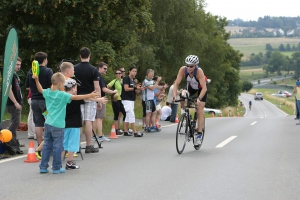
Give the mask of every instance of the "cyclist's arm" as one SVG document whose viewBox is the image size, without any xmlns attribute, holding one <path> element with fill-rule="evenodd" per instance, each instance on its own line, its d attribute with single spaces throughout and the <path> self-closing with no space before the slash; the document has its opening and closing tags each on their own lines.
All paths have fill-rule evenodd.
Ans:
<svg viewBox="0 0 300 200">
<path fill-rule="evenodd" d="M 202 69 L 199 68 L 197 71 L 197 77 L 201 86 L 202 87 L 201 92 L 199 95 L 199 99 L 200 98 L 202 99 L 207 91 L 206 83 L 204 74 L 202 70 Z"/>
<path fill-rule="evenodd" d="M 185 68 L 184 66 L 180 68 L 176 79 L 173 87 L 173 97 L 175 97 L 176 99 L 179 84 L 180 84 L 183 77 L 184 77 Z"/>
</svg>

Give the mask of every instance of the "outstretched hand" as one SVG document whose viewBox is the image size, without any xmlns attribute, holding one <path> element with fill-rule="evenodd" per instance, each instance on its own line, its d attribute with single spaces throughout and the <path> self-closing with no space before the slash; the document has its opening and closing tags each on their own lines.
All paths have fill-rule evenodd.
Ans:
<svg viewBox="0 0 300 200">
<path fill-rule="evenodd" d="M 99 97 L 99 93 L 95 91 L 94 91 L 88 95 L 90 95 L 90 98 L 95 98 Z"/>
<path fill-rule="evenodd" d="M 102 98 L 97 98 L 97 102 L 104 104 L 106 104 L 108 101 L 109 100 L 105 97 L 100 97 Z"/>
</svg>

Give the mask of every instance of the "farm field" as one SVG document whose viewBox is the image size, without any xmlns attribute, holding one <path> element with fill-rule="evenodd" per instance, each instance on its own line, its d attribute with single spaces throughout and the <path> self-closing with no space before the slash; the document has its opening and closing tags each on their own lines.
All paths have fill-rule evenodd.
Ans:
<svg viewBox="0 0 300 200">
<path fill-rule="evenodd" d="M 239 50 L 240 52 L 244 54 L 243 60 L 249 58 L 252 53 L 258 54 L 260 52 L 264 53 L 266 52 L 265 48 L 266 44 L 270 44 L 273 48 L 278 48 L 280 44 L 287 45 L 285 44 L 290 44 L 291 48 L 293 45 L 297 46 L 300 42 L 300 38 L 232 38 L 234 39 L 229 39 L 228 42 L 235 50 Z M 292 51 L 288 51 L 290 52 L 280 52 L 283 54 L 287 56 L 291 56 L 294 52 Z"/>
</svg>

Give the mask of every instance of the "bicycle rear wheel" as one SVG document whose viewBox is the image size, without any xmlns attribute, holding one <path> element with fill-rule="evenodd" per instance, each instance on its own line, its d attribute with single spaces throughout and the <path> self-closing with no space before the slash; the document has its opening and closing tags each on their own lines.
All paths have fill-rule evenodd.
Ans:
<svg viewBox="0 0 300 200">
<path fill-rule="evenodd" d="M 180 154 L 184 151 L 184 150 L 188 137 L 188 117 L 186 113 L 183 113 L 180 117 L 179 122 L 177 127 L 176 138 L 176 149 L 179 155 Z"/>
</svg>

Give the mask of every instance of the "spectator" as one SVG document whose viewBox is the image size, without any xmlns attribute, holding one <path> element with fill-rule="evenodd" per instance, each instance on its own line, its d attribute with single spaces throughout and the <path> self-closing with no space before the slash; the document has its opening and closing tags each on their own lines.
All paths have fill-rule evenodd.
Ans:
<svg viewBox="0 0 300 200">
<path fill-rule="evenodd" d="M 33 119 L 35 126 L 35 132 L 37 140 L 37 144 L 40 145 L 42 141 L 43 131 L 45 120 L 43 114 L 46 110 L 45 100 L 42 94 L 38 91 L 35 81 L 32 77 L 32 70 L 28 70 L 30 71 L 27 73 L 26 84 L 26 88 L 27 90 L 31 90 L 32 94 L 31 99 L 31 106 L 33 113 Z M 39 70 L 40 70 L 38 78 L 43 89 L 46 89 L 51 87 L 51 78 L 53 74 L 53 72 L 51 68 L 46 67 L 48 62 L 47 58 L 47 54 L 43 52 L 37 52 L 34 57 L 34 60 L 38 61 L 39 65 Z"/>
<path fill-rule="evenodd" d="M 162 107 L 161 111 L 162 113 L 161 118 L 159 118 L 163 121 L 170 121 L 170 117 L 171 117 L 172 110 L 170 106 L 170 103 L 168 102 L 166 102 L 166 105 Z"/>
<path fill-rule="evenodd" d="M 170 118 L 170 122 L 173 122 L 174 123 L 176 118 L 178 107 L 179 102 L 173 102 L 173 89 L 175 81 L 174 81 L 169 90 L 168 95 L 167 101 L 171 106 L 172 113 L 171 114 Z M 181 90 L 177 90 L 177 93 L 176 100 L 179 100 L 180 99 L 179 94 L 181 93 L 182 89 Z"/>
<path fill-rule="evenodd" d="M 297 100 L 296 101 L 297 108 L 297 112 L 300 112 L 299 107 L 300 109 L 300 81 L 297 81 L 295 86 L 294 87 L 294 91 L 293 91 Z M 298 123 L 296 123 L 296 125 L 300 125 L 300 119 Z"/>
<path fill-rule="evenodd" d="M 90 50 L 86 47 L 80 48 L 80 56 L 81 62 L 74 66 L 75 75 L 77 79 L 81 81 L 81 86 L 78 86 L 77 93 L 78 95 L 91 93 L 91 92 L 95 91 L 100 94 L 100 87 L 99 85 L 100 75 L 97 69 L 89 63 L 91 55 Z M 84 123 L 85 123 L 85 127 L 86 145 L 85 153 L 95 153 L 100 151 L 96 148 L 91 144 L 92 134 L 93 136 L 92 129 L 92 123 L 95 119 L 97 108 L 97 103 L 90 100 L 86 100 L 84 105 L 81 105 L 81 111 Z M 98 108 L 101 109 L 101 104 L 98 104 Z"/>
<path fill-rule="evenodd" d="M 121 79 L 122 79 L 126 76 L 126 72 L 124 68 L 125 67 L 120 67 L 119 69 L 121 72 Z"/>
<path fill-rule="evenodd" d="M 42 94 L 45 99 L 47 107 L 48 113 L 46 120 L 45 127 L 44 143 L 42 153 L 42 157 L 40 165 L 40 173 L 48 173 L 49 171 L 47 168 L 49 167 L 48 162 L 49 164 L 50 155 L 53 154 L 53 162 L 52 166 L 53 174 L 57 174 L 65 172 L 65 168 L 61 168 L 62 164 L 61 154 L 63 149 L 63 142 L 65 123 L 66 109 L 66 105 L 72 101 L 70 100 L 80 100 L 90 98 L 95 98 L 97 94 L 95 92 L 85 95 L 72 95 L 64 92 L 65 78 L 62 73 L 55 73 L 51 79 L 52 84 L 52 88 L 44 89 L 42 87 L 37 76 L 33 76 L 32 78 L 35 79 L 37 90 Z"/>
<path fill-rule="evenodd" d="M 295 95 L 295 100 L 296 114 L 295 120 L 299 120 L 300 116 L 300 111 L 299 113 L 300 108 L 298 107 L 297 100 L 297 95 Z M 299 77 L 296 83 L 297 86 L 297 82 L 300 83 L 300 79 Z"/>
<path fill-rule="evenodd" d="M 163 88 L 159 90 L 158 88 L 154 89 L 154 100 L 156 107 L 156 124 L 155 124 L 157 128 L 160 128 L 159 122 L 162 114 L 161 107 L 161 103 L 163 99 L 165 96 L 165 90 L 168 86 L 164 81 L 160 81 L 158 85 L 160 86 L 164 86 Z M 155 81 L 157 81 L 158 76 L 156 76 L 152 79 Z"/>
<path fill-rule="evenodd" d="M 93 127 L 95 132 L 97 131 L 98 135 L 97 138 L 92 137 L 94 138 L 93 139 L 100 141 L 106 141 L 110 142 L 110 139 L 105 137 L 103 134 L 102 128 L 103 126 L 103 121 L 105 117 L 106 113 L 106 104 L 102 104 L 101 109 L 98 109 L 96 113 L 95 120 L 93 123 Z M 118 92 L 117 90 L 112 90 L 108 89 L 105 81 L 102 75 L 105 75 L 107 71 L 108 66 L 106 63 L 102 62 L 100 62 L 97 67 L 100 74 L 100 79 L 99 83 L 101 91 L 101 96 L 104 97 L 105 95 L 105 93 L 114 94 Z"/>
<path fill-rule="evenodd" d="M 126 115 L 124 108 L 124 107 L 121 100 L 122 86 L 121 82 L 122 82 L 121 76 L 122 74 L 121 70 L 117 69 L 115 72 L 116 79 L 113 80 L 106 86 L 110 89 L 116 89 L 118 92 L 117 99 L 115 100 L 112 99 L 112 106 L 114 114 L 114 123 L 117 135 L 122 135 L 123 133 L 123 132 L 120 128 L 120 113 L 124 114 L 123 115 L 123 125 Z M 114 98 L 116 97 L 111 97 Z"/>
<path fill-rule="evenodd" d="M 129 71 L 129 75 L 123 78 L 122 92 L 121 96 L 122 100 L 122 104 L 124 105 L 125 113 L 126 111 L 126 116 L 124 124 L 124 136 L 132 136 L 132 135 L 129 131 L 129 124 L 131 124 L 131 127 L 134 133 L 134 137 L 142 137 L 144 133 L 138 132 L 137 131 L 135 125 L 134 103 L 136 99 L 136 93 L 138 93 L 144 89 L 145 88 L 140 86 L 136 87 L 136 83 L 134 79 L 137 73 L 137 71 L 136 67 L 131 67 Z"/>
<path fill-rule="evenodd" d="M 17 74 L 21 67 L 21 63 L 22 61 L 20 57 L 18 57 L 16 63 L 14 70 L 14 73 L 12 79 L 11 85 L 7 102 L 6 106 L 6 110 L 10 115 L 10 125 L 8 129 L 10 130 L 14 139 L 10 143 L 11 146 L 15 149 L 17 154 L 23 154 L 23 152 L 19 147 L 25 145 L 20 145 L 17 136 L 17 130 L 21 120 L 21 114 L 23 101 L 21 89 L 19 76 Z"/>
<path fill-rule="evenodd" d="M 146 78 L 144 80 L 142 84 L 145 88 L 145 90 L 143 93 L 142 97 L 143 113 L 143 118 L 145 114 L 146 128 L 146 132 L 157 132 L 161 130 L 155 126 L 156 112 L 156 106 L 154 100 L 154 89 L 159 88 L 157 89 L 162 89 L 165 87 L 163 86 L 158 86 L 159 81 L 160 83 L 161 77 L 158 77 L 156 83 L 153 79 L 154 75 L 154 70 L 150 69 L 148 69 L 146 74 Z"/>
<path fill-rule="evenodd" d="M 28 127 L 28 139 L 36 139 L 35 129 L 35 125 L 33 121 L 33 113 L 31 105 L 31 98 L 32 94 L 30 89 L 28 92 L 27 99 L 27 101 L 29 105 L 29 112 L 27 121 Z"/>
</svg>

